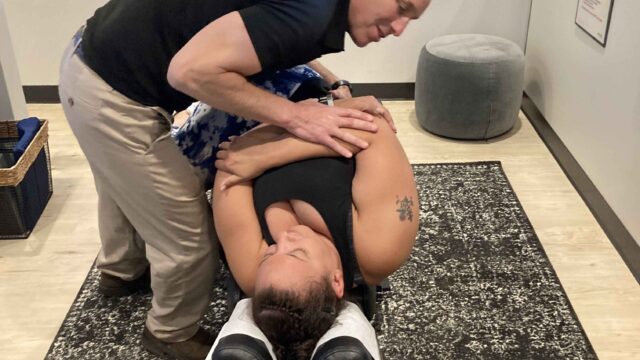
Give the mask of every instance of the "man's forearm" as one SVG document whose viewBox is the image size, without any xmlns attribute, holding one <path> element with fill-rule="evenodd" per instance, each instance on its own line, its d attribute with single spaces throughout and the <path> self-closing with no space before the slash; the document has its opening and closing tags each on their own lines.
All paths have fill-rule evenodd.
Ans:
<svg viewBox="0 0 640 360">
<path fill-rule="evenodd" d="M 338 80 L 339 80 L 339 78 L 317 60 L 312 60 L 314 61 L 310 61 L 307 65 L 317 72 L 327 83 L 332 84 Z"/>
<path fill-rule="evenodd" d="M 208 77 L 192 76 L 190 81 L 181 85 L 179 89 L 191 96 L 198 99 L 214 108 L 249 119 L 286 128 L 288 123 L 292 120 L 295 113 L 294 107 L 295 103 L 261 89 L 248 82 L 244 76 L 233 72 L 225 72 L 213 75 L 208 73 Z"/>
<path fill-rule="evenodd" d="M 258 73 L 263 70 L 241 16 L 238 12 L 232 12 L 208 24 L 187 42 L 184 47 L 177 52 L 170 62 L 167 72 L 167 81 L 176 89 L 217 109 L 258 121 L 283 126 L 296 114 L 294 103 L 259 89 L 247 81 L 246 76 Z"/>
</svg>

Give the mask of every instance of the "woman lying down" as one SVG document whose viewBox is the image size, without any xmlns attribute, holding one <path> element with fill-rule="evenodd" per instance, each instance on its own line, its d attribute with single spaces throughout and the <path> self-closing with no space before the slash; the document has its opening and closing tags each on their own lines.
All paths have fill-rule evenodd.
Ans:
<svg viewBox="0 0 640 360">
<path fill-rule="evenodd" d="M 239 286 L 252 299 L 238 304 L 230 322 L 222 330 L 219 340 L 233 322 L 253 319 L 259 330 L 245 330 L 268 339 L 268 349 L 279 359 L 310 359 L 318 341 L 334 324 L 342 309 L 350 308 L 343 299 L 345 291 L 360 281 L 375 285 L 390 275 L 404 263 L 412 250 L 418 227 L 418 199 L 411 166 L 395 134 L 382 117 L 377 117 L 377 133 L 352 130 L 346 130 L 368 142 L 369 146 L 364 151 L 342 142 L 356 156 L 344 159 L 324 146 L 305 142 L 274 126 L 261 126 L 220 145 L 213 194 L 213 210 L 216 229 L 231 271 Z M 354 98 L 335 105 L 364 109 L 367 99 Z M 380 358 L 375 344 L 365 344 L 374 358 Z M 251 315 L 237 315 L 236 311 L 248 310 L 250 306 Z M 216 350 L 217 341 L 209 356 Z"/>
</svg>

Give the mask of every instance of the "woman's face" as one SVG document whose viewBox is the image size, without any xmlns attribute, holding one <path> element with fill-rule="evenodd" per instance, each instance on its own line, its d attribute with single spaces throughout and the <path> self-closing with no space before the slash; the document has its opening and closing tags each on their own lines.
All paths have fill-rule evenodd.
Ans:
<svg viewBox="0 0 640 360">
<path fill-rule="evenodd" d="M 257 271 L 255 292 L 271 286 L 277 289 L 303 290 L 307 288 L 309 283 L 313 281 L 320 282 L 328 277 L 337 296 L 342 298 L 343 286 L 342 272 L 339 254 L 331 240 L 308 227 L 303 225 L 297 225 L 291 227 L 275 236 L 276 245 L 271 245 L 264 254 L 261 260 Z"/>
</svg>

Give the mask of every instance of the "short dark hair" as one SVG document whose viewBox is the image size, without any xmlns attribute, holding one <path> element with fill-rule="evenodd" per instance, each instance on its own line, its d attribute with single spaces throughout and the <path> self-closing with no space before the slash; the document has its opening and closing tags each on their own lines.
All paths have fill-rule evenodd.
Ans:
<svg viewBox="0 0 640 360">
<path fill-rule="evenodd" d="M 292 290 L 286 290 L 270 287 L 256 293 L 252 301 L 252 312 L 255 323 L 262 331 L 271 343 L 275 354 L 278 360 L 309 360 L 317 342 L 324 333 L 329 329 L 344 306 L 344 300 L 336 295 L 331 285 L 330 279 L 326 278 L 322 281 L 310 283 L 307 291 L 297 293 Z"/>
</svg>

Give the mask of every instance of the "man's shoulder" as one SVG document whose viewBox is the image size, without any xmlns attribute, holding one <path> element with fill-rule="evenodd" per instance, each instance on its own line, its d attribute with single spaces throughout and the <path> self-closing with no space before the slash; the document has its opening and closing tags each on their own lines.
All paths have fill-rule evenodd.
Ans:
<svg viewBox="0 0 640 360">
<path fill-rule="evenodd" d="M 256 4 L 264 4 L 270 7 L 284 12 L 288 15 L 299 16 L 304 16 L 311 17 L 317 21 L 327 20 L 328 22 L 334 13 L 339 0 L 258 0 Z"/>
</svg>

